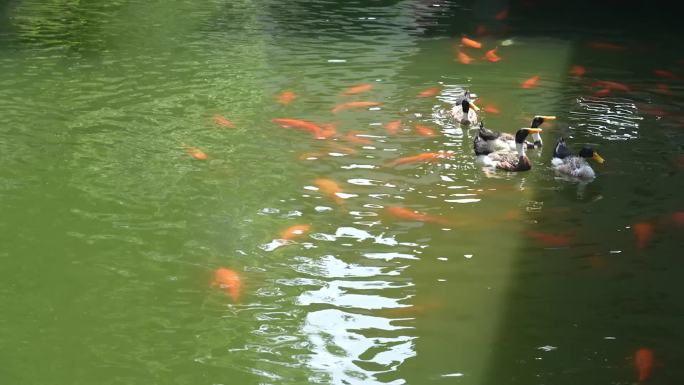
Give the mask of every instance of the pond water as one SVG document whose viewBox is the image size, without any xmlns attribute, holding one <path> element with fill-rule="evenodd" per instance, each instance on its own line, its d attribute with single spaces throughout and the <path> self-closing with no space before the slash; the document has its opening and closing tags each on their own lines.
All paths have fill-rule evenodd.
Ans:
<svg viewBox="0 0 684 385">
<path fill-rule="evenodd" d="M 557 2 L 321 1 L 96 2 L 19 0 L 0 3 L 0 254 L 0 384 L 585 384 L 682 383 L 684 292 L 681 285 L 684 208 L 681 203 L 684 132 L 681 31 L 666 8 L 606 3 L 602 8 Z M 446 113 L 465 90 L 474 93 L 487 126 L 507 133 L 528 125 L 535 114 L 557 116 L 543 125 L 544 148 L 528 152 L 534 168 L 522 174 L 485 170 L 473 161 L 473 130 L 457 125 Z M 574 151 L 587 144 L 595 147 L 607 162 L 592 165 L 598 177 L 586 184 L 557 177 L 550 163 L 555 143 L 562 135 Z M 242 285 L 225 291 L 213 281 L 219 267 L 235 272 Z M 454 153 L 437 161 L 396 164 L 397 159 L 440 150 Z M 323 128 L 328 139 L 316 139 L 309 124 L 276 119 L 301 119 Z M 460 47 L 462 33 L 482 43 L 484 48 Z M 652 352 L 652 360 L 634 360 L 638 350 Z M 493 63 L 483 58 L 494 47 L 501 60 Z M 540 77 L 532 88 L 520 86 L 534 76 Z M 641 30 L 641 19 L 661 21 Z M 282 232 L 300 224 L 303 234 Z M 465 65 L 459 51 L 474 60 Z"/>
</svg>

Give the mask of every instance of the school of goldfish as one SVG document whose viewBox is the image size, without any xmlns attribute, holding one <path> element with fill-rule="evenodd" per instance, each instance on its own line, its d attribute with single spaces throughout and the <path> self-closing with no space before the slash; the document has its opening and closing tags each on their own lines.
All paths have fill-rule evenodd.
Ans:
<svg viewBox="0 0 684 385">
<path fill-rule="evenodd" d="M 329 141 L 324 150 L 305 152 L 298 157 L 302 160 L 318 160 L 328 156 L 352 155 L 357 152 L 353 145 L 370 146 L 375 144 L 374 136 L 359 130 L 349 130 L 338 134 L 338 123 L 326 123 L 291 117 L 271 118 L 272 123 L 286 129 L 294 129 L 309 134 L 312 139 Z M 486 25 L 478 25 L 471 36 L 462 35 L 455 47 L 455 60 L 463 65 L 501 65 L 511 58 L 506 53 L 508 44 L 496 45 L 481 40 L 475 36 L 484 37 L 490 32 Z M 347 85 L 335 94 L 342 100 L 328 110 L 332 118 L 353 110 L 381 109 L 386 103 L 372 98 L 380 87 L 373 83 L 367 82 Z M 595 73 L 580 64 L 572 64 L 567 73 L 567 77 L 582 84 L 596 97 L 605 97 L 633 92 L 639 86 L 606 79 L 591 78 Z M 640 219 L 628 226 L 634 239 L 634 248 L 639 251 L 647 250 L 652 246 L 657 226 L 680 228 L 684 225 L 684 211 L 660 218 Z M 397 221 L 410 221 L 443 226 L 456 226 L 459 222 L 447 215 L 430 214 L 399 205 L 384 206 L 383 214 Z M 412 121 L 408 119 L 395 119 L 381 124 L 387 137 L 405 134 L 428 138 L 440 135 L 440 130 L 429 123 Z M 414 167 L 423 164 L 435 164 L 454 160 L 456 154 L 452 151 L 428 151 L 416 154 L 399 156 L 384 162 L 383 168 Z M 244 277 L 236 270 L 222 267 L 215 270 L 211 286 L 219 288 L 236 303 L 241 299 Z M 534 245 L 547 248 L 568 248 L 576 242 L 575 232 L 555 233 L 533 230 L 523 233 Z M 343 207 L 348 196 L 338 181 L 328 177 L 319 177 L 312 181 L 320 197 Z M 633 361 L 637 382 L 642 383 L 648 381 L 652 375 L 656 355 L 652 349 L 641 347 L 634 352 Z M 652 92 L 671 96 L 671 89 L 667 82 L 677 82 L 682 80 L 681 76 L 667 68 L 655 68 L 650 74 L 659 80 Z M 277 238 L 286 244 L 291 244 L 306 238 L 311 230 L 311 224 L 302 223 L 290 226 L 280 231 Z M 517 80 L 516 86 L 526 90 L 544 87 L 548 80 L 544 74 L 529 73 Z M 589 41 L 585 46 L 590 49 L 607 51 L 613 54 L 623 54 L 629 52 L 629 47 L 606 41 Z M 301 96 L 292 90 L 283 90 L 274 97 L 284 111 L 300 101 Z M 443 86 L 432 86 L 413 93 L 415 98 L 434 98 L 443 91 Z M 211 119 L 216 127 L 233 129 L 241 126 L 223 115 L 217 114 Z M 186 154 L 197 160 L 204 161 L 211 158 L 198 147 L 183 144 Z M 501 110 L 495 105 L 478 98 L 478 103 L 486 114 L 500 114 Z M 396 315 L 418 313 L 434 307 L 417 305 L 396 311 Z M 594 268 L 604 268 L 607 262 L 597 254 L 592 254 L 589 261 Z M 664 116 L 671 113 L 645 105 L 640 109 L 653 115 Z M 513 210 L 506 213 L 503 218 L 508 221 L 520 221 L 520 210 Z M 507 8 L 496 13 L 495 19 L 501 21 L 509 17 Z M 679 169 L 684 168 L 684 154 L 672 162 Z"/>
</svg>

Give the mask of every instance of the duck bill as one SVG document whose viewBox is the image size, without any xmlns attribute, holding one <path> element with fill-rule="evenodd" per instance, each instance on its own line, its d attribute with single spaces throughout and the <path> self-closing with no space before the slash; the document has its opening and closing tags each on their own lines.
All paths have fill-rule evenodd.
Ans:
<svg viewBox="0 0 684 385">
<path fill-rule="evenodd" d="M 475 103 L 469 102 L 469 103 L 470 106 L 473 110 L 478 111 L 480 110 L 481 109 L 474 104 Z"/>
<path fill-rule="evenodd" d="M 604 163 L 605 160 L 597 153 L 595 151 L 593 155 L 592 154 L 592 159 L 596 161 L 596 162 L 600 164 Z"/>
<path fill-rule="evenodd" d="M 545 120 L 555 120 L 556 118 L 556 116 L 536 116 L 542 118 Z"/>
<path fill-rule="evenodd" d="M 527 130 L 528 132 L 532 134 L 537 133 L 541 133 L 543 130 L 540 128 L 522 128 L 523 130 Z"/>
</svg>

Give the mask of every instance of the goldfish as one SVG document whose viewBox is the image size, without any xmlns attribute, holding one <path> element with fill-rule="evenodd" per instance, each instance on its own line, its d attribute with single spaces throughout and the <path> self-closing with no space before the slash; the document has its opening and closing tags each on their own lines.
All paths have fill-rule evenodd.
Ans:
<svg viewBox="0 0 684 385">
<path fill-rule="evenodd" d="M 570 74 L 576 77 L 582 77 L 586 72 L 586 70 L 584 66 L 579 65 L 575 65 L 569 70 Z"/>
<path fill-rule="evenodd" d="M 483 46 L 482 45 L 481 43 L 474 40 L 470 39 L 466 37 L 462 37 L 461 41 L 462 45 L 473 48 L 479 49 Z"/>
<path fill-rule="evenodd" d="M 370 90 L 374 87 L 373 86 L 372 84 L 364 83 L 365 84 L 361 84 L 353 86 L 349 88 L 342 92 L 342 95 L 348 96 L 349 95 L 353 95 L 365 92 Z"/>
<path fill-rule="evenodd" d="M 428 88 L 418 93 L 417 97 L 431 97 L 437 95 L 440 91 L 441 90 L 440 87 L 430 87 L 432 88 Z"/>
<path fill-rule="evenodd" d="M 209 158 L 208 157 L 203 151 L 196 147 L 184 145 L 187 154 L 188 154 L 197 160 L 206 160 Z"/>
<path fill-rule="evenodd" d="M 500 61 L 501 59 L 496 53 L 496 48 L 486 52 L 485 57 L 487 60 L 494 63 Z"/>
<path fill-rule="evenodd" d="M 344 200 L 338 194 L 342 192 L 338 184 L 334 181 L 330 179 L 322 178 L 318 178 L 313 182 L 322 192 L 332 198 L 339 205 L 344 205 Z"/>
<path fill-rule="evenodd" d="M 297 98 L 297 94 L 292 91 L 288 90 L 285 90 L 278 95 L 278 103 L 282 104 L 283 105 L 288 105 Z"/>
<path fill-rule="evenodd" d="M 420 124 L 416 124 L 414 127 L 416 132 L 420 135 L 423 136 L 435 136 L 436 134 L 434 130 L 427 126 Z"/>
<path fill-rule="evenodd" d="M 358 144 L 367 145 L 373 144 L 373 141 L 367 138 L 365 138 L 357 136 L 358 132 L 356 131 L 351 131 L 347 133 L 346 138 L 349 142 L 358 143 Z"/>
<path fill-rule="evenodd" d="M 310 229 L 310 225 L 305 224 L 303 225 L 296 225 L 289 227 L 283 231 L 282 231 L 280 235 L 280 239 L 289 240 L 305 235 Z"/>
<path fill-rule="evenodd" d="M 669 88 L 666 84 L 660 84 L 660 83 L 656 85 L 656 92 L 666 95 L 672 95 L 672 93 Z"/>
<path fill-rule="evenodd" d="M 508 16 L 508 9 L 504 9 L 496 14 L 494 17 L 497 20 L 501 21 L 505 20 Z"/>
<path fill-rule="evenodd" d="M 482 24 L 481 24 L 477 26 L 475 33 L 476 34 L 479 36 L 483 36 L 483 35 L 487 34 L 488 30 L 486 26 Z"/>
<path fill-rule="evenodd" d="M 608 88 L 603 88 L 593 93 L 593 96 L 597 97 L 601 97 L 608 96 L 611 92 L 612 91 Z"/>
<path fill-rule="evenodd" d="M 317 152 L 305 152 L 307 153 L 302 153 L 299 157 L 300 160 L 314 160 L 319 159 L 325 156 L 324 154 Z"/>
<path fill-rule="evenodd" d="M 224 117 L 220 115 L 215 115 L 213 118 L 214 123 L 221 126 L 228 128 L 235 128 L 235 124 L 231 121 Z"/>
<path fill-rule="evenodd" d="M 324 138 L 324 132 L 323 128 L 319 125 L 315 123 L 309 121 L 297 119 L 283 118 L 275 118 L 271 121 L 278 124 L 282 127 L 293 127 L 297 128 L 302 129 L 311 133 L 317 138 Z"/>
<path fill-rule="evenodd" d="M 653 72 L 655 76 L 662 78 L 664 78 L 674 80 L 678 80 L 681 78 L 678 76 L 671 71 L 660 69 L 655 69 Z"/>
<path fill-rule="evenodd" d="M 463 64 L 469 64 L 474 60 L 470 56 L 459 50 L 457 54 L 458 61 L 462 63 Z"/>
<path fill-rule="evenodd" d="M 634 355 L 634 365 L 637 371 L 638 377 L 638 382 L 644 382 L 650 377 L 654 363 L 654 354 L 652 350 L 648 348 L 639 348 Z"/>
<path fill-rule="evenodd" d="M 399 120 L 394 120 L 396 121 L 391 121 L 385 124 L 384 126 L 388 133 L 391 134 L 396 134 L 399 130 L 401 126 L 401 121 Z"/>
<path fill-rule="evenodd" d="M 221 289 L 228 295 L 232 298 L 234 302 L 238 302 L 241 292 L 242 281 L 240 275 L 236 272 L 230 269 L 224 268 L 218 268 L 214 273 L 214 279 L 211 284 L 212 287 L 218 286 Z"/>
<path fill-rule="evenodd" d="M 336 135 L 336 128 L 335 124 L 325 124 L 321 125 L 321 130 L 318 137 L 320 139 L 327 139 L 332 137 Z"/>
<path fill-rule="evenodd" d="M 538 82 L 540 78 L 538 75 L 536 75 L 526 80 L 521 83 L 521 87 L 527 89 L 531 88 L 536 87 Z"/>
<path fill-rule="evenodd" d="M 639 249 L 643 249 L 648 246 L 652 239 L 654 232 L 652 224 L 647 222 L 639 222 L 632 225 L 632 230 L 636 238 L 636 244 Z"/>
<path fill-rule="evenodd" d="M 392 161 L 387 164 L 389 166 L 395 166 L 414 163 L 421 162 L 435 162 L 441 159 L 453 159 L 454 155 L 453 151 L 449 151 L 445 152 L 442 151 L 438 152 L 430 152 L 422 153 L 417 155 L 399 158 Z"/>
<path fill-rule="evenodd" d="M 489 113 L 498 114 L 500 113 L 500 110 L 496 107 L 492 105 L 488 105 L 484 107 L 484 111 Z"/>
<path fill-rule="evenodd" d="M 357 152 L 355 149 L 338 144 L 339 143 L 332 142 L 329 146 L 331 150 L 337 152 L 349 155 L 351 154 L 355 154 Z"/>
<path fill-rule="evenodd" d="M 606 88 L 612 90 L 616 90 L 626 92 L 630 92 L 631 88 L 627 85 L 623 83 L 613 81 L 609 81 L 599 80 L 592 83 L 590 87 L 601 87 Z"/>
<path fill-rule="evenodd" d="M 527 231 L 527 235 L 532 238 L 542 243 L 548 247 L 565 247 L 569 245 L 572 241 L 572 237 L 568 235 L 554 234 L 547 233 L 543 232 L 533 231 Z"/>
<path fill-rule="evenodd" d="M 615 51 L 619 51 L 626 50 L 625 46 L 607 42 L 592 41 L 588 43 L 588 46 L 594 49 L 610 50 Z"/>
<path fill-rule="evenodd" d="M 671 215 L 672 222 L 673 221 L 676 225 L 680 226 L 684 226 L 684 212 L 676 212 Z"/>
<path fill-rule="evenodd" d="M 351 101 L 353 102 L 348 102 L 340 104 L 336 106 L 332 109 L 332 112 L 335 113 L 345 110 L 353 108 L 365 108 L 379 106 L 383 104 L 382 102 L 368 101 Z"/>
<path fill-rule="evenodd" d="M 449 220 L 441 216 L 434 216 L 422 213 L 402 207 L 396 206 L 390 206 L 385 209 L 393 216 L 401 219 L 433 223 L 443 225 L 450 225 L 453 223 Z"/>
</svg>

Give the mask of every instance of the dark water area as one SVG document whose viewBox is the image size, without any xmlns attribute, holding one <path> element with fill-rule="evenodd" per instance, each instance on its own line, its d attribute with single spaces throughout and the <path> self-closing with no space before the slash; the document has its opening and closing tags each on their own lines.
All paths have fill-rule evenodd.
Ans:
<svg viewBox="0 0 684 385">
<path fill-rule="evenodd" d="M 456 1 L 126 2 L 14 1 L 0 1 L 0 347 L 0 384 L 89 384 L 675 384 L 683 382 L 684 292 L 681 287 L 684 214 L 681 197 L 684 162 L 684 57 L 679 40 L 682 30 L 674 4 L 667 2 Z M 533 169 L 519 174 L 481 167 L 472 152 L 475 130 L 453 120 L 448 111 L 467 89 L 476 95 L 481 117 L 490 128 L 512 133 L 538 115 L 557 116 L 543 125 L 543 149 L 528 151 Z M 607 161 L 591 164 L 597 178 L 583 182 L 558 176 L 551 164 L 554 145 L 563 136 L 574 152 L 588 144 Z M 304 120 L 336 132 L 318 140 L 311 126 L 283 127 L 282 119 Z M 454 151 L 434 162 L 398 163 L 400 159 L 437 151 Z M 482 43 L 482 48 L 463 47 L 463 35 Z M 501 61 L 487 61 L 485 52 L 494 49 Z"/>
</svg>

